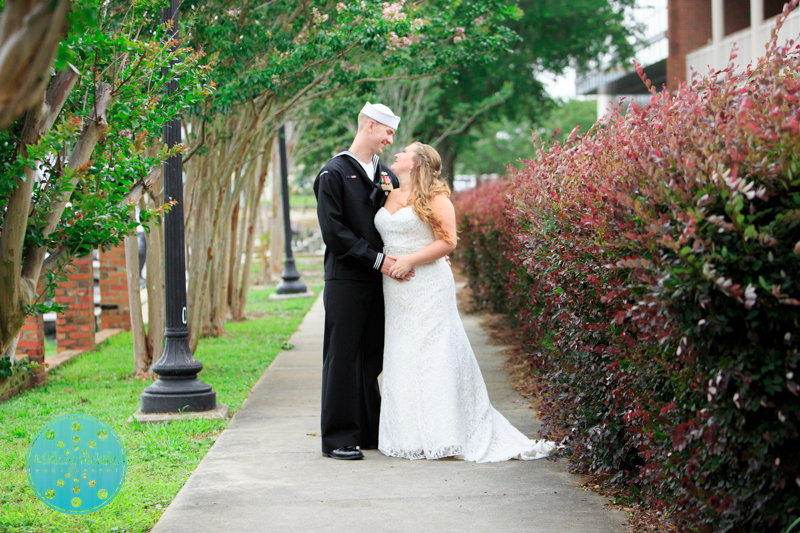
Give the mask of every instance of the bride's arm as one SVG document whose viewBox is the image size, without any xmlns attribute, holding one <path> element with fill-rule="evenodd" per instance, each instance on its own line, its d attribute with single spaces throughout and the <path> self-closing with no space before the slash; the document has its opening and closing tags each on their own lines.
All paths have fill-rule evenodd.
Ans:
<svg viewBox="0 0 800 533">
<path fill-rule="evenodd" d="M 423 249 L 407 256 L 399 257 L 390 272 L 391 277 L 403 276 L 415 266 L 435 261 L 450 254 L 456 247 L 455 243 L 451 244 L 439 237 L 432 243 Z M 431 204 L 437 219 L 441 222 L 444 229 L 455 242 L 456 230 L 456 224 L 455 211 L 452 202 L 445 194 L 439 194 L 432 199 Z"/>
</svg>

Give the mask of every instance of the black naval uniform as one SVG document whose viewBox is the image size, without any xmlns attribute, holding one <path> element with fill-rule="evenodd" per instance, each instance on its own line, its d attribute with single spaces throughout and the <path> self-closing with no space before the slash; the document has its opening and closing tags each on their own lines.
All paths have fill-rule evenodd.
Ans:
<svg viewBox="0 0 800 533">
<path fill-rule="evenodd" d="M 381 268 L 384 260 L 382 240 L 374 224 L 374 217 L 385 202 L 388 191 L 381 187 L 381 181 L 390 181 L 394 188 L 399 188 L 399 181 L 392 171 L 381 163 L 377 155 L 373 157 L 374 176 L 367 176 L 363 168 L 351 155 L 342 152 L 327 162 L 315 179 L 314 190 L 317 200 L 317 214 L 326 248 L 324 261 L 325 285 L 323 300 L 326 312 L 324 336 L 321 423 L 323 454 L 345 446 L 377 447 L 380 406 L 380 395 L 377 379 L 382 370 L 384 337 L 384 305 Z"/>
</svg>

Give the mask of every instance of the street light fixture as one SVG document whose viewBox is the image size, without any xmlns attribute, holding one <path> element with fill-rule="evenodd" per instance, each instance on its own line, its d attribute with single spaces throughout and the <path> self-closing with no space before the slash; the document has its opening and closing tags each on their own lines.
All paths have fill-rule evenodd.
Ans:
<svg viewBox="0 0 800 533">
<path fill-rule="evenodd" d="M 193 411 L 208 411 L 216 408 L 216 394 L 211 387 L 196 377 L 203 367 L 202 363 L 196 360 L 191 352 L 188 341 L 187 310 L 183 200 L 182 154 L 175 154 L 164 163 L 163 170 L 165 198 L 177 202 L 164 217 L 165 245 L 165 276 L 166 310 L 165 347 L 161 357 L 152 369 L 159 379 L 145 389 L 141 396 L 141 413 L 165 413 Z M 170 6 L 162 11 L 162 21 L 166 24 L 173 21 L 168 35 L 173 40 L 172 51 L 177 50 L 178 28 L 178 9 L 180 0 L 170 0 Z M 164 142 L 170 149 L 181 142 L 181 117 L 177 116 L 163 125 Z M 167 93 L 172 94 L 178 87 L 178 80 L 173 78 L 168 84 Z M 161 73 L 169 77 L 171 68 L 166 66 Z"/>
<path fill-rule="evenodd" d="M 301 276 L 296 266 L 292 251 L 291 240 L 290 212 L 288 182 L 288 166 L 286 144 L 286 137 L 285 126 L 281 125 L 279 129 L 279 149 L 282 195 L 284 225 L 285 241 L 285 254 L 284 269 L 281 275 L 283 280 L 276 288 L 276 293 L 280 295 L 299 294 L 305 294 L 309 292 L 304 282 L 299 281 Z"/>
</svg>

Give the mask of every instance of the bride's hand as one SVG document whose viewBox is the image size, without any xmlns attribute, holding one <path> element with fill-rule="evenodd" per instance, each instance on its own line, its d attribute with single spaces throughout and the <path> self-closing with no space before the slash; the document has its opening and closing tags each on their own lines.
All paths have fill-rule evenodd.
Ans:
<svg viewBox="0 0 800 533">
<path fill-rule="evenodd" d="M 407 278 L 409 274 L 413 275 L 413 265 L 408 256 L 402 256 L 397 258 L 396 262 L 392 266 L 390 270 L 390 277 L 397 279 L 403 279 Z"/>
<path fill-rule="evenodd" d="M 413 276 L 414 278 L 415 272 L 413 268 L 408 272 L 401 278 L 395 277 L 392 273 L 392 269 L 398 257 L 392 254 L 388 254 L 385 259 L 383 264 L 381 268 L 381 273 L 394 279 L 399 282 L 406 281 L 410 281 Z"/>
</svg>

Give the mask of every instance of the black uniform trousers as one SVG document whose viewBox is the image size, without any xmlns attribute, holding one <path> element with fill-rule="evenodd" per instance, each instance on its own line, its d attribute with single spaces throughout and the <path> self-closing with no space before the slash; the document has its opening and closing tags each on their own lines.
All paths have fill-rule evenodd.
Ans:
<svg viewBox="0 0 800 533">
<path fill-rule="evenodd" d="M 378 443 L 378 433 L 381 398 L 377 379 L 382 370 L 384 339 L 384 304 L 382 281 L 338 280 L 326 280 L 324 291 L 325 321 L 323 359 L 321 423 L 322 439 L 322 452 L 327 453 L 344 446 L 376 447 Z"/>
</svg>

